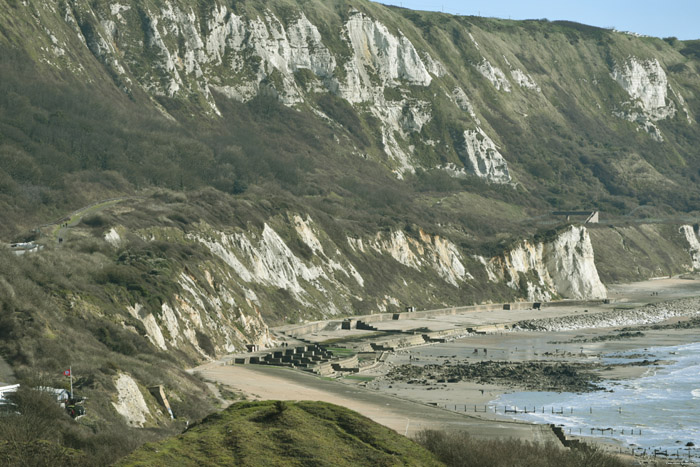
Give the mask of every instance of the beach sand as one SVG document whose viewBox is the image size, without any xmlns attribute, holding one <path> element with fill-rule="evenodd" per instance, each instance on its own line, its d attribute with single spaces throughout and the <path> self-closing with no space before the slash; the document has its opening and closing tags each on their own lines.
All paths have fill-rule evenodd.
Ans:
<svg viewBox="0 0 700 467">
<path fill-rule="evenodd" d="M 290 369 L 252 365 L 232 366 L 217 361 L 194 369 L 206 379 L 219 382 L 254 399 L 311 400 L 326 401 L 350 408 L 409 437 L 424 428 L 468 431 L 473 436 L 488 438 L 516 438 L 534 441 L 558 441 L 549 427 L 514 421 L 491 403 L 502 394 L 522 390 L 526 387 L 516 374 L 512 380 L 482 384 L 472 381 L 449 382 L 416 378 L 412 381 L 391 378 L 392 370 L 406 366 L 470 364 L 482 362 L 510 362 L 514 364 L 531 362 L 591 365 L 598 378 L 607 380 L 637 378 L 667 362 L 655 361 L 652 348 L 700 342 L 700 328 L 676 329 L 641 327 L 633 321 L 648 319 L 648 315 L 671 308 L 677 315 L 669 316 L 661 324 L 673 324 L 687 319 L 684 315 L 700 309 L 700 300 L 672 302 L 685 297 L 700 297 L 700 281 L 675 278 L 609 287 L 610 296 L 615 300 L 613 304 L 594 306 L 549 306 L 540 310 L 481 312 L 425 319 L 379 322 L 374 325 L 381 330 L 406 330 L 422 328 L 441 330 L 457 327 L 515 323 L 522 320 L 549 319 L 547 327 L 566 327 L 567 320 L 592 326 L 588 328 L 546 331 L 514 331 L 472 335 L 446 342 L 401 349 L 390 353 L 385 361 L 355 375 L 343 377 L 333 381 Z M 602 356 L 633 350 L 652 363 L 643 365 L 601 365 Z M 596 316 L 604 317 L 612 314 L 625 318 L 613 327 L 596 327 Z M 596 441 L 613 453 L 621 448 L 613 441 L 601 438 Z M 313 333 L 313 341 L 335 337 L 332 331 Z M 660 308 L 647 308 L 644 314 L 630 309 L 656 302 Z M 619 337 L 621 330 L 627 327 L 635 328 L 625 337 Z M 352 333 L 340 331 L 345 338 Z"/>
<path fill-rule="evenodd" d="M 515 438 L 545 442 L 558 442 L 549 428 L 506 419 L 495 422 L 478 417 L 456 413 L 452 411 L 379 392 L 358 387 L 354 387 L 323 379 L 310 374 L 279 367 L 225 365 L 217 362 L 201 366 L 193 370 L 207 380 L 216 381 L 244 394 L 250 399 L 271 400 L 307 400 L 328 402 L 349 408 L 375 421 L 409 437 L 424 429 L 464 430 L 478 437 L 491 438 Z"/>
</svg>

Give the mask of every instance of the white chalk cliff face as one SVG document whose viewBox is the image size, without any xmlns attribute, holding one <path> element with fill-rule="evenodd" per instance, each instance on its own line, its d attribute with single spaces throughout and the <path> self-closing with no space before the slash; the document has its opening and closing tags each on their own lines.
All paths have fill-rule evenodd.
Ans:
<svg viewBox="0 0 700 467">
<path fill-rule="evenodd" d="M 180 350 L 196 358 L 208 359 L 220 354 L 240 351 L 247 344 L 256 344 L 264 348 L 272 345 L 273 341 L 266 323 L 261 314 L 260 303 L 254 291 L 242 284 L 239 277 L 233 277 L 227 265 L 228 256 L 219 264 L 213 262 L 199 263 L 196 269 L 182 271 L 173 281 L 174 292 L 165 299 L 159 309 L 148 308 L 142 303 L 129 304 L 125 306 L 126 313 L 121 323 L 124 328 L 135 333 L 140 333 L 133 324 L 136 319 L 145 331 L 145 337 L 157 348 L 163 351 Z M 135 232 L 145 241 L 162 240 L 172 242 L 195 241 L 169 229 L 144 232 Z M 216 254 L 225 255 L 224 251 L 217 250 L 215 245 L 207 244 Z M 202 344 L 201 336 L 207 336 L 211 346 Z M 107 235 L 105 241 L 114 247 L 112 236 Z"/>
<path fill-rule="evenodd" d="M 528 74 L 519 69 L 511 69 L 511 75 L 516 82 L 520 87 L 536 91 L 541 93 L 541 88 L 537 85 L 533 78 Z"/>
<path fill-rule="evenodd" d="M 564 298 L 581 299 L 605 298 L 607 294 L 606 288 L 601 282 L 595 265 L 593 249 L 587 230 L 583 227 L 571 227 L 550 242 L 533 244 L 526 241 L 501 257 L 493 258 L 486 266 L 490 280 L 494 282 L 506 281 L 511 288 L 518 289 L 526 286 L 529 301 L 547 301 L 558 295 Z"/>
<path fill-rule="evenodd" d="M 492 65 L 487 59 L 483 58 L 482 62 L 477 65 L 476 68 L 497 90 L 501 90 L 505 92 L 511 92 L 511 86 L 504 72 L 499 68 Z"/>
<path fill-rule="evenodd" d="M 473 279 L 472 275 L 465 269 L 463 257 L 455 245 L 451 242 L 438 236 L 432 236 L 420 229 L 418 239 L 406 236 L 403 231 L 394 231 L 389 234 L 378 234 L 370 244 L 373 249 L 380 253 L 389 255 L 396 261 L 403 265 L 419 271 L 424 268 L 428 268 L 437 274 L 454 287 L 458 287 L 468 279 Z"/>
<path fill-rule="evenodd" d="M 239 351 L 247 344 L 256 344 L 264 348 L 273 345 L 273 340 L 256 304 L 257 298 L 253 292 L 244 290 L 239 293 L 231 286 L 235 283 L 228 277 L 225 283 L 220 282 L 221 278 L 226 278 L 226 272 L 212 266 L 213 275 L 207 268 L 203 272 L 203 280 L 186 273 L 180 275 L 177 282 L 178 292 L 155 313 L 148 311 L 139 303 L 127 307 L 128 313 L 143 324 L 147 337 L 153 345 L 164 351 L 177 349 L 189 352 L 193 350 L 198 357 L 207 359 L 215 356 L 210 354 L 211 349 L 203 349 L 198 335 L 208 335 L 216 352 L 220 354 Z"/>
<path fill-rule="evenodd" d="M 346 24 L 343 34 L 351 47 L 352 55 L 344 65 L 345 79 L 335 79 L 338 94 L 350 102 L 356 104 L 371 103 L 369 112 L 381 122 L 382 141 L 385 151 L 395 163 L 397 176 L 407 172 L 413 172 L 415 165 L 409 148 L 402 146 L 397 136 L 404 140 L 409 133 L 420 132 L 423 126 L 431 120 L 432 116 L 427 102 L 407 97 L 397 101 L 386 100 L 384 91 L 387 87 L 394 88 L 404 85 L 428 87 L 433 79 L 426 65 L 411 42 L 402 34 L 395 36 L 384 25 L 362 13 L 355 11 Z M 428 57 L 428 62 L 434 71 L 441 72 L 441 64 Z"/>
<path fill-rule="evenodd" d="M 459 48 L 452 44 L 457 36 L 449 33 L 449 15 L 429 26 L 435 30 L 425 35 L 418 17 L 368 3 L 307 1 L 262 1 L 108 0 L 103 1 L 71 0 L 56 2 L 25 0 L 18 2 L 17 17 L 33 28 L 46 21 L 45 31 L 37 29 L 39 37 L 27 44 L 36 60 L 61 73 L 73 73 L 85 82 L 110 81 L 135 101 L 151 105 L 173 120 L 190 113 L 216 119 L 226 98 L 245 103 L 258 96 L 273 97 L 304 115 L 334 126 L 335 141 L 349 153 L 379 162 L 400 178 L 418 169 L 446 168 L 456 176 L 479 176 L 496 183 L 506 183 L 519 169 L 530 170 L 523 162 L 527 154 L 512 160 L 509 175 L 502 158 L 517 132 L 496 135 L 496 119 L 512 120 L 525 131 L 533 130 L 541 142 L 542 118 L 563 118 L 566 126 L 576 125 L 565 112 L 550 104 L 553 86 L 563 86 L 568 94 L 580 96 L 580 105 L 595 120 L 594 106 L 630 121 L 660 142 L 664 139 L 657 122 L 672 117 L 677 110 L 683 110 L 689 123 L 693 122 L 690 112 L 696 93 L 680 79 L 680 72 L 667 75 L 659 58 L 629 56 L 608 71 L 629 97 L 610 103 L 604 86 L 597 86 L 598 79 L 576 66 L 563 71 L 560 82 L 551 72 L 560 54 L 556 47 L 520 51 L 516 34 L 488 30 L 478 21 L 465 27 Z M 323 93 L 347 100 L 360 118 L 359 140 L 337 119 L 323 113 L 319 98 Z M 467 158 L 456 154 L 464 130 L 487 133 L 490 140 L 503 142 L 502 156 L 491 160 L 477 155 L 490 152 L 484 143 Z M 602 57 L 591 56 L 598 65 L 607 67 Z M 180 109 L 169 115 L 166 108 Z M 488 86 L 500 92 L 487 93 Z"/>
<path fill-rule="evenodd" d="M 594 259 L 594 253 L 588 231 L 583 227 L 572 227 L 561 234 L 552 242 L 545 244 L 544 254 L 546 265 L 556 289 L 561 296 L 569 298 L 595 298 L 599 299 L 607 297 L 607 290 L 600 280 Z"/>
<path fill-rule="evenodd" d="M 693 227 L 689 225 L 681 226 L 680 231 L 684 236 L 689 246 L 689 250 L 692 260 L 692 268 L 697 271 L 700 270 L 700 240 Z"/>
<path fill-rule="evenodd" d="M 277 72 L 281 79 L 273 88 L 285 104 L 292 105 L 303 101 L 302 92 L 295 83 L 293 75 L 297 70 L 308 69 L 320 80 L 330 77 L 336 65 L 334 58 L 323 44 L 318 29 L 310 23 L 303 13 L 286 27 L 273 14 L 266 12 L 262 17 L 246 18 L 236 15 L 223 6 L 215 6 L 205 28 L 200 27 L 200 20 L 192 10 L 185 12 L 167 2 L 159 13 L 152 13 L 153 37 L 158 38 L 162 34 L 182 41 L 182 45 L 171 52 L 167 44 L 161 40 L 155 40 L 150 43 L 166 60 L 162 69 L 171 76 L 171 83 L 178 83 L 178 72 L 183 72 L 202 89 L 208 91 L 210 87 L 219 91 L 234 99 L 246 101 L 257 95 L 264 81 Z M 258 57 L 257 66 L 251 66 L 250 56 Z M 164 23 L 160 34 L 157 26 L 159 16 Z M 168 56 L 179 66 L 173 67 L 169 65 Z"/>
<path fill-rule="evenodd" d="M 129 425 L 137 427 L 143 427 L 151 415 L 150 411 L 136 381 L 129 375 L 121 372 L 115 382 L 117 390 L 117 402 L 111 402 L 114 408 L 126 421 Z"/>
<path fill-rule="evenodd" d="M 307 106 L 316 107 L 316 94 L 332 93 L 352 103 L 358 113 L 379 121 L 381 148 L 387 157 L 380 158 L 400 179 L 423 164 L 415 157 L 421 145 L 434 146 L 441 142 L 427 141 L 415 137 L 433 118 L 432 105 L 418 89 L 430 87 L 436 78 L 445 76 L 447 71 L 442 63 L 425 51 L 420 51 L 401 30 L 392 29 L 368 14 L 349 8 L 343 26 L 333 32 L 337 50 L 331 51 L 317 24 L 313 24 L 301 9 L 282 18 L 269 9 L 243 11 L 235 6 L 212 1 L 210 7 L 194 8 L 178 0 L 166 0 L 160 3 L 141 5 L 132 0 L 125 0 L 105 8 L 95 4 L 88 8 L 68 8 L 64 19 L 96 58 L 108 69 L 110 74 L 125 93 L 134 95 L 139 87 L 154 97 L 180 98 L 201 103 L 212 117 L 221 115 L 214 96 L 220 95 L 241 102 L 247 102 L 261 94 L 276 96 L 285 105 L 301 109 Z M 485 61 L 478 68 L 500 89 L 510 91 L 510 85 L 503 72 Z M 462 89 L 456 105 L 463 106 L 470 100 Z M 172 117 L 153 98 L 153 104 L 167 117 Z M 515 80 L 523 86 L 532 84 L 525 78 Z M 472 107 L 468 112 L 480 124 Z M 314 114 L 323 115 L 319 108 L 313 108 Z"/>
<path fill-rule="evenodd" d="M 485 179 L 493 183 L 506 184 L 510 182 L 511 178 L 506 160 L 500 153 L 496 145 L 486 134 L 481 128 L 477 128 L 476 131 L 468 130 L 464 132 L 462 145 L 456 149 L 465 162 L 465 167 L 478 177 Z"/>
<path fill-rule="evenodd" d="M 220 114 L 211 91 L 216 91 L 232 99 L 244 102 L 251 100 L 261 92 L 274 93 L 284 104 L 292 106 L 306 102 L 306 93 L 333 92 L 354 104 L 371 103 L 368 111 L 382 123 L 381 130 L 385 153 L 390 156 L 396 175 L 415 171 L 411 148 L 401 142 L 409 133 L 418 132 L 432 118 L 428 103 L 408 97 L 397 101 L 387 101 L 384 96 L 385 87 L 429 86 L 433 79 L 428 69 L 435 74 L 445 74 L 444 67 L 427 54 L 423 60 L 409 39 L 402 34 L 394 35 L 381 23 L 358 11 L 352 12 L 340 34 L 352 52 L 350 57 L 343 57 L 339 66 L 336 58 L 325 45 L 317 27 L 300 10 L 298 17 L 284 23 L 269 10 L 256 17 L 242 17 L 223 5 L 214 5 L 205 22 L 192 9 L 178 6 L 176 2 L 165 1 L 159 9 L 145 9 L 143 21 L 130 7 L 112 7 L 108 16 L 102 23 L 110 40 L 102 38 L 102 32 L 96 28 L 90 44 L 92 52 L 120 75 L 128 77 L 128 59 L 126 68 L 118 64 L 116 50 L 135 50 L 129 35 L 120 32 L 129 28 L 130 23 L 138 20 L 145 30 L 144 45 L 157 59 L 143 70 L 135 73 L 139 83 L 152 94 L 171 97 L 201 94 L 214 114 Z M 296 82 L 295 73 L 301 70 L 311 71 L 311 78 L 303 87 Z"/>
<path fill-rule="evenodd" d="M 473 118 L 477 121 L 477 124 L 481 124 L 480 123 L 477 118 L 475 113 L 474 108 L 469 98 L 463 89 L 459 87 L 455 87 L 452 92 L 452 97 L 455 103 L 459 109 L 466 112 Z"/>
<path fill-rule="evenodd" d="M 640 61 L 632 56 L 628 61 L 621 66 L 617 66 L 613 71 L 613 77 L 630 95 L 633 99 L 638 100 L 644 110 L 651 112 L 661 108 L 666 107 L 667 90 L 668 84 L 666 75 L 658 60 Z"/>
<path fill-rule="evenodd" d="M 665 72 L 657 59 L 641 60 L 631 56 L 624 64 L 615 66 L 612 76 L 625 90 L 631 96 L 631 101 L 624 104 L 625 110 L 617 114 L 626 120 L 638 122 L 656 141 L 663 142 L 663 135 L 653 122 L 673 117 L 676 111 L 674 103 L 668 99 L 668 80 Z"/>
<path fill-rule="evenodd" d="M 412 85 L 425 86 L 430 85 L 432 78 L 425 65 L 412 43 L 402 34 L 398 37 L 392 34 L 384 25 L 360 12 L 355 12 L 346 23 L 345 33 L 353 51 L 352 57 L 345 65 L 345 69 L 348 75 L 346 83 L 339 83 L 341 95 L 349 101 L 355 103 L 373 100 L 378 83 L 380 89 L 386 86 L 397 86 L 401 81 Z M 370 77 L 371 73 L 376 73 L 377 77 Z"/>
<path fill-rule="evenodd" d="M 213 231 L 207 236 L 196 236 L 192 238 L 206 245 L 212 253 L 222 259 L 244 286 L 248 284 L 255 285 L 270 286 L 288 291 L 297 301 L 308 307 L 326 309 L 334 315 L 342 311 L 334 305 L 327 309 L 329 303 L 319 300 L 319 296 L 330 297 L 331 290 L 342 298 L 351 296 L 348 288 L 338 276 L 353 280 L 361 288 L 364 284 L 364 280 L 351 263 L 341 258 L 336 248 L 327 255 L 315 233 L 310 219 L 306 221 L 296 215 L 295 226 L 301 239 L 314 254 L 313 259 L 304 259 L 297 256 L 275 230 L 266 223 L 261 233 L 250 231 L 246 233 L 227 234 Z"/>
<path fill-rule="evenodd" d="M 171 292 L 157 309 L 146 303 L 125 304 L 120 324 L 127 330 L 140 334 L 160 350 L 166 352 L 177 350 L 199 359 L 210 359 L 217 355 L 241 351 L 247 343 L 265 347 L 275 345 L 266 323 L 269 318 L 288 322 L 358 314 L 358 303 L 365 312 L 390 311 L 418 298 L 442 307 L 460 303 L 465 291 L 479 286 L 479 280 L 488 280 L 504 290 L 510 286 L 514 297 L 545 301 L 555 298 L 602 298 L 606 292 L 598 277 L 589 236 L 584 227 L 571 227 L 547 243 L 522 242 L 518 247 L 495 259 L 471 258 L 451 240 L 420 229 L 395 229 L 361 237 L 342 237 L 341 245 L 308 215 L 289 213 L 271 218 L 261 226 L 229 231 L 218 230 L 205 223 L 195 224 L 188 233 L 172 227 L 158 227 L 135 231 L 142 241 L 181 244 L 199 252 L 199 261 L 185 264 L 173 278 Z M 112 230 L 121 232 L 119 245 L 124 245 L 130 235 L 126 228 L 121 226 Z M 104 239 L 106 245 L 114 245 L 111 229 Z M 124 392 L 133 393 L 133 387 L 123 378 Z M 144 423 L 144 418 L 133 415 L 134 424 Z"/>
</svg>

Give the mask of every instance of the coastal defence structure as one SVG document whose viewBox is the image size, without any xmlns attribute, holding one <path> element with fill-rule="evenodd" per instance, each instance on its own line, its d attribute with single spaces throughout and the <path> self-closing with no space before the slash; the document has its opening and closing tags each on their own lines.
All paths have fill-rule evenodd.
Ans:
<svg viewBox="0 0 700 467">
<path fill-rule="evenodd" d="M 584 224 L 595 224 L 599 223 L 599 211 L 554 211 L 551 215 L 557 216 L 561 216 L 565 217 L 567 222 L 573 221 L 572 219 L 580 221 Z"/>
<path fill-rule="evenodd" d="M 263 350 L 251 346 L 247 353 L 235 355 L 229 362 L 234 365 L 249 364 L 284 366 L 301 369 L 323 375 L 328 375 L 346 372 L 355 373 L 381 360 L 386 353 L 409 347 L 432 343 L 443 342 L 460 336 L 508 331 L 510 324 L 487 324 L 475 326 L 458 326 L 454 328 L 439 330 L 419 329 L 386 329 L 375 327 L 381 322 L 395 322 L 401 320 L 426 319 L 443 316 L 452 316 L 474 312 L 503 311 L 519 311 L 544 308 L 551 306 L 592 306 L 610 302 L 610 300 L 562 300 L 548 303 L 534 302 L 523 302 L 488 304 L 420 311 L 411 311 L 416 307 L 407 307 L 407 312 L 391 313 L 382 313 L 345 318 L 341 320 L 321 321 L 278 328 L 278 332 L 302 344 L 290 347 L 284 342 L 281 347 Z M 313 343 L 306 337 L 325 330 L 338 331 L 360 330 L 376 332 L 376 334 L 346 341 L 339 339 L 332 345 L 324 343 Z M 357 358 L 362 355 L 362 362 Z"/>
<path fill-rule="evenodd" d="M 558 306 L 591 306 L 611 303 L 610 298 L 602 300 L 560 300 L 548 302 L 521 302 L 473 305 L 430 310 L 392 313 L 381 313 L 353 316 L 341 320 L 319 321 L 297 325 L 285 326 L 277 329 L 283 334 L 290 337 L 296 338 L 315 333 L 327 328 L 330 326 L 348 330 L 355 329 L 373 330 L 371 323 L 399 320 L 420 319 L 454 315 L 473 312 L 506 311 L 520 311 Z"/>
</svg>

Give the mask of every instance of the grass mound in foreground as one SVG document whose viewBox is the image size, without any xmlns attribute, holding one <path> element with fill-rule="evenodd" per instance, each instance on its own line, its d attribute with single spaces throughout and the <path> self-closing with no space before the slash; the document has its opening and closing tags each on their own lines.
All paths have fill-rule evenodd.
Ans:
<svg viewBox="0 0 700 467">
<path fill-rule="evenodd" d="M 442 465 L 432 454 L 409 439 L 346 408 L 319 402 L 286 402 L 264 401 L 236 403 L 221 413 L 211 415 L 179 436 L 161 442 L 146 444 L 118 464 L 122 466 L 254 465 L 287 466 L 303 465 L 328 466 L 393 466 L 397 465 L 416 466 Z"/>
</svg>

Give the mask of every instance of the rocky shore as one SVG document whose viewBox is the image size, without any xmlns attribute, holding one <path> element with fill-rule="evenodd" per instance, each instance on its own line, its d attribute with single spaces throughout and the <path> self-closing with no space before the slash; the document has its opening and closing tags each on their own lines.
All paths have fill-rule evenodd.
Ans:
<svg viewBox="0 0 700 467">
<path fill-rule="evenodd" d="M 576 338 L 565 341 L 551 341 L 555 344 L 580 343 L 589 343 L 613 341 L 627 339 L 640 338 L 646 335 L 640 330 L 645 328 L 643 327 L 633 329 L 627 328 L 615 333 L 596 336 L 592 338 Z"/>
<path fill-rule="evenodd" d="M 696 298 L 687 299 L 656 303 L 633 309 L 619 309 L 593 314 L 580 313 L 576 315 L 520 321 L 513 325 L 513 330 L 546 331 L 566 331 L 590 328 L 601 328 L 621 326 L 633 326 L 655 324 L 660 323 L 669 319 L 682 316 L 694 318 L 700 318 L 700 299 Z"/>
<path fill-rule="evenodd" d="M 692 329 L 696 329 L 700 328 L 700 316 L 690 318 L 690 319 L 667 324 L 655 324 L 650 326 L 642 327 L 628 327 L 621 329 L 622 333 L 638 332 L 645 329 L 660 330 L 673 330 Z"/>
<path fill-rule="evenodd" d="M 519 362 L 485 361 L 474 363 L 448 363 L 443 365 L 431 364 L 421 366 L 407 364 L 396 367 L 387 373 L 386 378 L 390 383 L 402 382 L 426 385 L 442 383 L 456 383 L 464 381 L 482 384 L 496 384 L 531 391 L 574 392 L 587 392 L 603 389 L 594 383 L 603 380 L 597 372 L 602 366 L 598 364 L 586 363 L 566 363 L 537 361 Z"/>
</svg>

